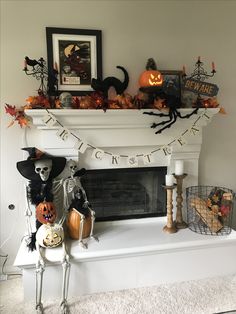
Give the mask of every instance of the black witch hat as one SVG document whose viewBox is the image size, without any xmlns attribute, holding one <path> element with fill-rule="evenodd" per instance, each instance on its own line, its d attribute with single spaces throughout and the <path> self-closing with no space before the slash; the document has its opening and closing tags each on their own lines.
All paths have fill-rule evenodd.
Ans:
<svg viewBox="0 0 236 314">
<path fill-rule="evenodd" d="M 63 170 L 65 166 L 66 162 L 66 158 L 62 157 L 53 156 L 41 151 L 38 149 L 34 147 L 29 147 L 25 148 L 21 148 L 24 150 L 29 152 L 29 156 L 27 160 L 21 161 L 16 164 L 17 168 L 21 175 L 29 180 L 41 181 L 39 176 L 35 171 L 35 167 L 34 162 L 40 160 L 45 160 L 47 159 L 52 160 L 52 168 L 50 174 L 50 179 L 52 179 L 58 176 Z"/>
</svg>

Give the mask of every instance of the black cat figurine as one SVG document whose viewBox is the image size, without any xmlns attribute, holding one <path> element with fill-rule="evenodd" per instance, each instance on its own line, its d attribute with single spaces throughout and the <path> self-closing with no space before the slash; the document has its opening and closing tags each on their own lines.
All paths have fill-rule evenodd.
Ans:
<svg viewBox="0 0 236 314">
<path fill-rule="evenodd" d="M 116 66 L 123 71 L 124 75 L 124 81 L 122 82 L 118 79 L 115 77 L 108 77 L 103 80 L 99 79 L 92 78 L 91 86 L 95 91 L 99 91 L 103 93 L 104 95 L 104 97 L 108 98 L 108 91 L 110 87 L 114 87 L 115 90 L 118 95 L 120 95 L 124 92 L 127 87 L 129 82 L 129 78 L 128 73 L 125 68 L 123 68 L 122 66 Z"/>
</svg>

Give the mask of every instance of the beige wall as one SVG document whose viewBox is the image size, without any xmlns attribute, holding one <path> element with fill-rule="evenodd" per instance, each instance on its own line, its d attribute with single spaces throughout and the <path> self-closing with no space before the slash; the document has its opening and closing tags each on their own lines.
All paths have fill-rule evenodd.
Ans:
<svg viewBox="0 0 236 314">
<path fill-rule="evenodd" d="M 236 40 L 235 36 L 236 24 L 235 14 L 236 10 L 236 1 L 167 1 L 43 1 L 9 1 L 1 1 L 1 105 L 2 109 L 1 122 L 1 243 L 10 238 L 1 250 L 1 254 L 9 254 L 9 266 L 13 262 L 25 228 L 22 179 L 16 170 L 15 162 L 24 159 L 20 149 L 23 145 L 24 133 L 17 125 L 6 130 L 9 119 L 4 113 L 4 103 L 23 105 L 27 97 L 34 94 L 38 86 L 36 81 L 24 75 L 22 71 L 24 57 L 27 55 L 33 58 L 43 57 L 47 59 L 45 26 L 73 28 L 102 29 L 103 38 L 103 69 L 104 77 L 111 75 L 119 75 L 115 69 L 116 65 L 122 65 L 128 70 L 130 77 L 128 92 L 134 95 L 138 89 L 137 82 L 139 74 L 144 68 L 147 58 L 154 57 L 160 69 L 181 69 L 184 63 L 188 71 L 193 70 L 193 64 L 199 54 L 210 70 L 210 64 L 213 59 L 218 69 L 214 81 L 220 88 L 219 101 L 225 108 L 228 114 L 224 116 L 218 115 L 213 120 L 204 130 L 204 137 L 200 163 L 200 184 L 227 186 L 236 191 L 236 167 L 235 163 L 236 149 L 235 141 L 236 129 L 235 79 L 236 67 L 235 57 L 236 53 Z M 37 146 L 34 135 L 36 131 L 32 130 L 27 132 L 28 145 Z M 8 211 L 7 206 L 13 202 L 16 206 L 15 211 Z"/>
</svg>

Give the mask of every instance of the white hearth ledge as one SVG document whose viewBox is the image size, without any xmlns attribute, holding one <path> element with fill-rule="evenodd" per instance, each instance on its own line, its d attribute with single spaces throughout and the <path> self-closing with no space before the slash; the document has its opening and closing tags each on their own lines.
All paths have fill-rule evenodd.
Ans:
<svg viewBox="0 0 236 314">
<path fill-rule="evenodd" d="M 83 249 L 77 245 L 77 240 L 67 240 L 69 251 L 72 259 L 79 262 L 86 261 L 99 260 L 111 258 L 122 258 L 140 255 L 158 253 L 171 253 L 176 251 L 197 249 L 202 248 L 211 248 L 223 246 L 227 244 L 232 244 L 236 245 L 236 231 L 232 231 L 230 235 L 222 236 L 217 236 L 203 235 L 193 232 L 188 229 L 184 229 L 174 234 L 170 235 L 161 230 L 166 223 L 166 217 L 150 218 L 127 220 L 108 222 L 96 222 L 95 234 L 99 237 L 100 241 L 89 240 L 85 240 L 88 244 L 88 249 Z M 15 261 L 15 266 L 26 267 L 34 267 L 36 260 L 36 252 L 30 253 L 23 242 Z M 56 263 L 60 262 L 61 248 L 46 249 L 45 256 L 49 263 Z M 235 269 L 236 272 L 236 264 Z"/>
<path fill-rule="evenodd" d="M 166 222 L 166 217 L 157 218 L 132 220 L 100 223 L 96 223 L 95 232 L 100 241 L 88 240 L 88 250 L 83 249 L 77 245 L 77 241 L 67 241 L 68 248 L 71 258 L 71 286 L 70 294 L 74 295 L 152 285 L 161 283 L 185 280 L 197 279 L 214 276 L 221 276 L 232 273 L 236 273 L 236 231 L 232 231 L 230 235 L 220 236 L 214 236 L 197 234 L 188 229 L 180 230 L 174 234 L 165 234 L 162 229 Z M 26 298 L 33 298 L 32 288 L 35 278 L 35 267 L 37 252 L 28 252 L 26 245 L 23 241 L 14 264 L 23 270 L 24 276 L 24 286 Z M 47 263 L 45 274 L 55 282 L 54 274 L 59 275 L 58 290 L 58 296 L 60 291 L 61 268 L 60 264 L 62 248 L 44 250 Z M 47 280 L 47 295 L 55 295 L 55 286 L 50 288 L 50 284 Z M 75 286 L 80 281 L 80 287 Z M 101 280 L 99 285 L 96 280 Z M 126 280 L 122 281 L 125 276 Z"/>
</svg>

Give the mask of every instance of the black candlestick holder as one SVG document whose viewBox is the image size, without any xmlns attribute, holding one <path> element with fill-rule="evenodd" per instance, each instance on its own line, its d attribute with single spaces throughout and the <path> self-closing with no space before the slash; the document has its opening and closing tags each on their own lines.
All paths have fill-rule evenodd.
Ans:
<svg viewBox="0 0 236 314">
<path fill-rule="evenodd" d="M 41 57 L 39 60 L 33 59 L 28 58 L 30 57 L 25 57 L 25 62 L 23 71 L 24 71 L 26 75 L 31 76 L 35 78 L 40 81 L 40 85 L 38 89 L 38 93 L 42 95 L 56 95 L 57 88 L 58 84 L 57 75 L 58 75 L 58 71 L 54 69 L 49 73 L 48 69 L 46 65 L 46 61 Z"/>
<path fill-rule="evenodd" d="M 214 63 L 212 63 L 212 70 L 209 74 L 204 68 L 204 64 L 200 59 L 200 57 L 198 57 L 198 59 L 196 63 L 195 64 L 195 68 L 193 72 L 192 72 L 190 76 L 187 76 L 187 75 L 184 70 L 182 77 L 183 81 L 185 81 L 187 79 L 193 79 L 200 82 L 205 80 L 214 76 L 216 72 L 215 69 Z M 197 94 L 196 105 L 196 107 L 201 107 L 201 99 L 200 94 L 201 93 Z"/>
</svg>

